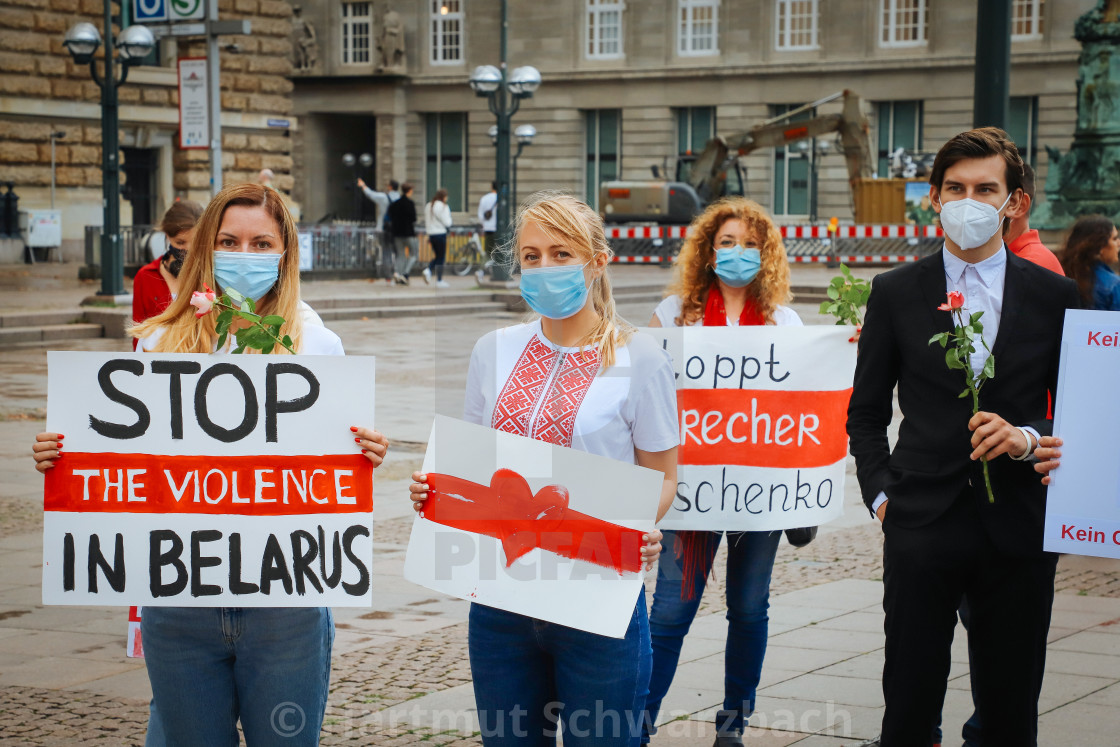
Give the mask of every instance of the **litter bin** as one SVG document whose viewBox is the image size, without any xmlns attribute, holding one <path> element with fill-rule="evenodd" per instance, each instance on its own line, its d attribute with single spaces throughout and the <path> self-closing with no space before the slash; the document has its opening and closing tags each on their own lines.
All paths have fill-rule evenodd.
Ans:
<svg viewBox="0 0 1120 747">
<path fill-rule="evenodd" d="M 27 263 L 33 263 L 37 260 L 47 260 L 51 249 L 56 249 L 57 259 L 61 263 L 61 210 L 39 209 L 20 210 L 19 219 L 20 233 L 27 250 Z"/>
</svg>

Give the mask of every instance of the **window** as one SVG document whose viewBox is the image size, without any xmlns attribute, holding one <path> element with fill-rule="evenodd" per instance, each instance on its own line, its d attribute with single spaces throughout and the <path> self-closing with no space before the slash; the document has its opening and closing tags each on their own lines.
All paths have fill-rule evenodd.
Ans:
<svg viewBox="0 0 1120 747">
<path fill-rule="evenodd" d="M 718 55 L 718 12 L 719 0 L 678 0 L 678 54 L 683 56 Z"/>
<path fill-rule="evenodd" d="M 922 140 L 922 101 L 895 101 L 893 102 L 879 102 L 875 104 L 877 123 L 878 176 L 883 177 L 890 176 L 890 153 L 899 148 L 903 148 L 912 153 L 919 150 Z"/>
<path fill-rule="evenodd" d="M 1038 112 L 1038 97 L 1011 97 L 1009 101 L 1009 115 L 1007 132 L 1017 147 L 1024 161 L 1033 166 L 1035 165 L 1035 157 L 1037 146 Z"/>
<path fill-rule="evenodd" d="M 698 155 L 702 153 L 708 140 L 715 136 L 715 107 L 689 107 L 676 109 L 677 139 L 677 149 L 678 155 L 684 155 L 691 154 Z"/>
<path fill-rule="evenodd" d="M 622 41 L 622 15 L 625 5 L 621 0 L 587 0 L 586 20 L 587 48 L 587 58 L 594 59 L 619 58 L 624 56 Z"/>
<path fill-rule="evenodd" d="M 777 0 L 776 49 L 784 51 L 801 50 L 809 50 L 818 48 L 818 33 L 819 17 L 818 0 Z"/>
<path fill-rule="evenodd" d="M 463 64 L 463 33 L 464 21 L 463 4 L 466 0 L 431 0 L 431 53 L 430 60 L 432 65 Z"/>
<path fill-rule="evenodd" d="M 585 199 L 592 207 L 598 208 L 599 188 L 602 182 L 618 179 L 620 172 L 620 136 L 621 110 L 611 109 L 585 111 L 586 151 Z"/>
<path fill-rule="evenodd" d="M 342 3 L 342 64 L 362 64 L 371 62 L 371 34 L 372 14 L 370 2 L 354 2 L 350 3 Z"/>
<path fill-rule="evenodd" d="M 899 47 L 924 45 L 928 40 L 928 9 L 927 0 L 881 0 L 881 24 L 880 47 Z"/>
<path fill-rule="evenodd" d="M 1015 41 L 1038 39 L 1042 37 L 1045 0 L 1012 0 L 1012 19 L 1011 38 Z"/>
<path fill-rule="evenodd" d="M 466 202 L 467 169 L 466 164 L 466 147 L 467 115 L 463 113 L 432 113 L 425 116 L 426 136 L 426 158 L 425 187 L 428 193 L 422 196 L 423 203 L 428 202 L 439 188 L 448 189 L 448 204 L 452 211 L 464 211 Z"/>
<path fill-rule="evenodd" d="M 809 214 L 811 206 L 810 189 L 816 186 L 811 184 L 811 147 L 814 140 L 803 140 L 784 146 L 774 148 L 773 167 L 773 215 L 778 216 L 804 216 Z M 800 107 L 800 105 L 771 105 L 771 116 L 776 117 Z M 815 110 L 808 109 L 784 121 L 791 123 L 814 118 Z"/>
</svg>

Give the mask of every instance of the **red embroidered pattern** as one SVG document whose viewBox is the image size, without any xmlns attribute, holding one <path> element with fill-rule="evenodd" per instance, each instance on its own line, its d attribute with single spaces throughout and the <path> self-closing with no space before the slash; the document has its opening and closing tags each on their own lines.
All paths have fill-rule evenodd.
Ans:
<svg viewBox="0 0 1120 747">
<path fill-rule="evenodd" d="M 598 349 L 589 349 L 560 355 L 535 335 L 526 346 L 510 374 L 497 400 L 492 418 L 492 425 L 495 429 L 529 437 L 567 447 L 571 447 L 575 418 L 599 368 Z M 543 401 L 535 421 L 530 425 L 529 420 L 538 402 Z M 556 372 L 548 392 L 543 390 L 555 370 Z"/>
</svg>

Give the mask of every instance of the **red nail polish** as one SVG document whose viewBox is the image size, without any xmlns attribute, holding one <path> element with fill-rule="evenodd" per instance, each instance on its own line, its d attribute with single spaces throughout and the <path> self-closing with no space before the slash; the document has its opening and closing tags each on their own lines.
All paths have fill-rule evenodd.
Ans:
<svg viewBox="0 0 1120 747">
<path fill-rule="evenodd" d="M 356 438 L 354 439 L 356 443 L 360 443 L 361 441 L 361 439 L 360 438 Z"/>
<path fill-rule="evenodd" d="M 351 431 L 356 433 L 357 429 L 357 427 L 351 426 L 350 429 Z"/>
<path fill-rule="evenodd" d="M 57 436 L 57 440 L 61 440 L 64 439 L 64 435 L 62 434 L 58 434 Z"/>
</svg>

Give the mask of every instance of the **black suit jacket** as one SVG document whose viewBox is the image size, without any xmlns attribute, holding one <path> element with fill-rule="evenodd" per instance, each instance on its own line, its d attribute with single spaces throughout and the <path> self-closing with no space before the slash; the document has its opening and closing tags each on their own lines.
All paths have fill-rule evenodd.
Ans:
<svg viewBox="0 0 1120 747">
<path fill-rule="evenodd" d="M 953 330 L 951 312 L 936 310 L 947 298 L 942 252 L 878 276 L 874 282 L 861 335 L 847 427 L 863 498 L 869 509 L 880 491 L 888 495 L 890 522 L 917 528 L 936 520 L 964 490 L 970 490 L 988 534 L 1001 550 L 1020 556 L 1041 553 L 1046 491 L 1030 462 L 1016 462 L 1003 454 L 988 463 L 995 503 L 989 504 L 984 487 L 981 463 L 969 460 L 971 397 L 959 397 L 966 386 L 963 371 L 948 369 L 941 345 L 927 343 L 936 333 Z M 980 410 L 1000 415 L 1014 426 L 1028 425 L 1049 436 L 1052 424 L 1047 418 L 1048 391 L 1055 392 L 1064 310 L 1079 307 L 1076 283 L 1005 251 L 1007 262 L 1001 320 L 993 348 L 996 375 L 980 389 Z M 888 447 L 887 428 L 893 417 L 893 394 L 896 384 L 902 419 L 894 452 Z"/>
</svg>

